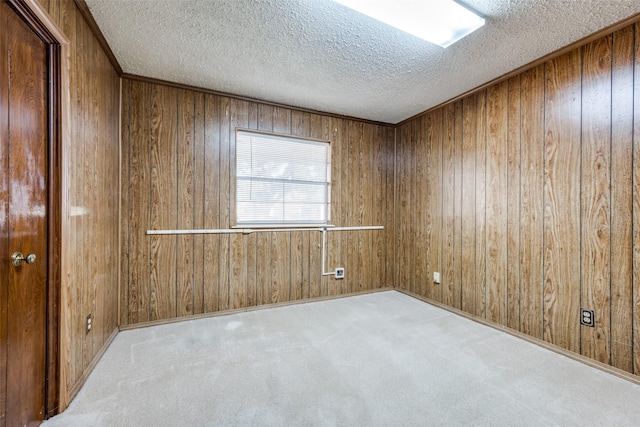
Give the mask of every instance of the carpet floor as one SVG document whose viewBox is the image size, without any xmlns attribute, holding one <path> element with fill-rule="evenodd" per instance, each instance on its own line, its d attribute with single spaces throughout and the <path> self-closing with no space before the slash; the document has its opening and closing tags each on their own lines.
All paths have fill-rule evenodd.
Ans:
<svg viewBox="0 0 640 427">
<path fill-rule="evenodd" d="M 246 312 L 120 332 L 67 410 L 42 424 L 46 427 L 69 426 L 522 426 L 640 426 L 640 386 L 590 367 L 527 342 L 394 291 L 388 291 L 345 298 Z"/>
</svg>

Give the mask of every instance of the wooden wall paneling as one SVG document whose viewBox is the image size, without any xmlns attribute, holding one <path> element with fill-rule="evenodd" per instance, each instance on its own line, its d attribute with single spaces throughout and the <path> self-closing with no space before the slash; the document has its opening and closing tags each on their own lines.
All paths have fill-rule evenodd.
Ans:
<svg viewBox="0 0 640 427">
<path fill-rule="evenodd" d="M 202 229 L 206 226 L 204 221 L 205 213 L 205 163 L 206 159 L 205 130 L 205 96 L 201 93 L 194 93 L 194 140 L 193 144 L 194 152 L 193 175 L 194 179 L 193 194 L 193 227 L 196 229 Z M 204 310 L 204 287 L 205 255 L 205 235 L 193 235 L 193 269 L 194 273 L 193 280 L 193 314 L 201 314 Z"/>
<path fill-rule="evenodd" d="M 257 233 L 257 282 L 258 304 L 268 304 L 272 302 L 271 283 L 271 279 L 272 233 Z M 273 107 L 268 105 L 258 104 L 257 130 L 273 132 Z"/>
<path fill-rule="evenodd" d="M 231 113 L 230 109 L 231 99 L 227 97 L 220 97 L 220 104 L 219 116 L 220 124 L 220 150 L 219 175 L 220 190 L 219 193 L 219 202 L 220 228 L 227 229 L 231 227 L 230 207 L 232 200 L 230 178 L 230 161 L 231 149 L 230 144 L 231 134 Z M 230 248 L 231 236 L 223 233 L 220 237 L 220 247 L 218 255 L 219 269 L 218 292 L 218 310 L 227 310 L 230 306 Z"/>
<path fill-rule="evenodd" d="M 487 91 L 483 90 L 477 93 L 476 116 L 476 140 L 475 149 L 476 159 L 475 172 L 476 176 L 475 181 L 475 210 L 476 214 L 475 223 L 475 239 L 476 243 L 475 266 L 475 279 L 474 314 L 482 318 L 486 318 L 486 292 L 487 288 L 486 273 L 486 189 L 487 127 Z"/>
<path fill-rule="evenodd" d="M 520 289 L 521 285 L 520 268 L 520 234 L 521 226 L 520 222 L 521 182 L 521 74 L 508 80 L 508 104 L 507 165 L 507 326 L 515 330 L 519 330 L 520 324 Z"/>
<path fill-rule="evenodd" d="M 396 165 L 396 128 L 386 128 L 387 137 L 384 151 L 386 174 L 385 173 L 386 183 L 386 192 L 387 196 L 386 200 L 385 237 L 385 286 L 396 286 L 396 240 L 395 238 L 397 229 L 395 219 L 396 212 L 395 208 L 396 186 L 395 180 Z"/>
<path fill-rule="evenodd" d="M 176 133 L 177 101 L 177 89 L 152 84 L 151 93 L 151 179 L 151 229 L 177 229 L 177 156 L 175 144 Z M 150 240 L 150 248 L 151 267 L 150 320 L 157 320 L 175 317 L 176 313 L 176 280 L 175 269 L 177 236 L 151 235 Z"/>
<path fill-rule="evenodd" d="M 615 367 L 633 373 L 633 253 L 632 234 L 627 231 L 633 229 L 633 97 L 634 77 L 633 72 L 634 34 L 632 25 L 613 34 L 611 114 L 611 280 L 611 364 Z"/>
<path fill-rule="evenodd" d="M 204 227 L 208 229 L 217 229 L 222 227 L 220 221 L 220 201 L 219 197 L 220 191 L 220 98 L 212 95 L 206 94 L 204 100 L 204 136 L 205 140 L 204 155 Z M 219 291 L 218 287 L 219 279 L 219 267 L 220 235 L 204 235 L 204 283 L 203 296 L 205 313 L 218 311 Z"/>
<path fill-rule="evenodd" d="M 130 148 L 130 127 L 131 123 L 130 116 L 131 98 L 130 81 L 124 79 L 121 83 L 121 150 L 120 173 L 121 177 L 120 188 L 120 202 L 121 206 L 120 227 L 121 232 L 120 281 L 121 285 L 120 292 L 119 316 L 118 325 L 128 325 L 128 297 L 130 249 L 129 238 L 129 217 L 128 213 L 130 212 L 129 195 L 130 189 L 129 180 L 130 172 L 129 168 L 130 164 L 129 156 Z"/>
<path fill-rule="evenodd" d="M 272 235 L 272 302 L 282 302 L 290 300 L 290 294 L 291 272 L 290 268 L 291 262 L 291 245 L 289 232 L 274 232 Z M 274 108 L 273 131 L 280 134 L 291 135 L 291 110 L 282 108 Z"/>
<path fill-rule="evenodd" d="M 372 207 L 372 195 L 373 191 L 372 180 L 372 152 L 371 125 L 360 123 L 361 132 L 359 142 L 359 162 L 360 167 L 359 180 L 359 214 L 358 225 L 364 226 L 371 225 L 373 216 L 371 211 Z M 371 260 L 372 250 L 371 246 L 372 242 L 372 231 L 366 230 L 355 232 L 358 239 L 358 259 L 359 275 L 357 276 L 358 282 L 358 290 L 370 290 L 372 287 L 372 269 Z"/>
<path fill-rule="evenodd" d="M 350 218 L 350 199 L 351 197 L 349 189 L 352 184 L 349 171 L 350 161 L 350 132 L 351 130 L 350 121 L 343 119 L 342 126 L 342 138 L 340 142 L 340 194 L 339 192 L 340 206 L 339 216 L 333 223 L 339 226 L 348 226 Z M 340 240 L 341 249 L 340 258 L 340 266 L 345 268 L 345 278 L 340 280 L 340 287 L 341 291 L 346 293 L 350 291 L 349 281 L 350 283 L 349 250 L 349 236 L 350 232 L 335 232 Z"/>
<path fill-rule="evenodd" d="M 487 116 L 488 124 L 486 180 L 486 216 L 487 238 L 486 280 L 487 284 L 487 319 L 502 325 L 507 325 L 507 193 L 507 154 L 508 82 L 501 82 L 487 90 Z"/>
<path fill-rule="evenodd" d="M 462 264 L 462 199 L 463 174 L 462 166 L 463 156 L 463 113 L 462 115 L 463 104 L 462 99 L 454 103 L 454 155 L 453 159 L 454 165 L 454 188 L 453 211 L 453 275 L 452 290 L 453 306 L 458 309 L 461 309 L 462 297 L 461 286 L 462 288 L 462 271 L 464 267 Z"/>
<path fill-rule="evenodd" d="M 637 77 L 640 76 L 640 23 L 636 23 L 634 27 L 635 33 L 635 42 L 634 83 L 633 124 L 634 128 L 633 135 L 633 344 L 634 372 L 636 375 L 640 375 L 640 107 L 640 86 L 637 82 Z"/>
<path fill-rule="evenodd" d="M 247 305 L 252 307 L 258 305 L 258 297 L 257 276 L 258 272 L 257 265 L 257 247 L 258 235 L 254 233 L 247 236 L 246 244 L 247 246 Z M 251 102 L 247 104 L 248 116 L 248 120 L 247 129 L 256 129 L 258 121 L 258 104 Z"/>
<path fill-rule="evenodd" d="M 331 210 L 331 216 L 330 223 L 335 224 L 340 219 L 341 213 L 340 179 L 341 175 L 341 161 L 343 144 L 342 129 L 342 119 L 332 117 L 329 121 L 331 152 L 331 188 L 330 192 Z M 327 234 L 327 246 L 326 271 L 331 271 L 337 267 L 341 266 L 342 257 L 340 232 L 331 232 Z M 328 283 L 328 287 L 327 291 L 328 295 L 338 295 L 342 293 L 343 280 L 338 280 L 333 276 L 327 276 Z"/>
<path fill-rule="evenodd" d="M 398 158 L 398 193 L 396 202 L 398 211 L 397 214 L 397 226 L 399 231 L 397 236 L 398 242 L 397 246 L 398 254 L 398 261 L 397 266 L 398 279 L 395 285 L 405 289 L 411 291 L 412 275 L 412 266 L 411 251 L 413 243 L 412 232 L 411 191 L 411 177 L 413 170 L 411 153 L 413 121 L 404 125 L 399 128 Z"/>
<path fill-rule="evenodd" d="M 443 124 L 442 161 L 443 174 L 442 172 L 442 217 L 443 215 L 442 224 L 443 229 L 442 234 L 442 258 L 441 263 L 442 267 L 441 276 L 441 302 L 452 307 L 454 306 L 454 264 L 455 250 L 454 241 L 455 237 L 454 232 L 455 214 L 454 210 L 455 196 L 455 109 L 454 104 L 449 104 L 443 108 Z"/>
<path fill-rule="evenodd" d="M 582 86 L 581 201 L 581 291 L 580 306 L 595 309 L 595 328 L 581 326 L 581 354 L 605 363 L 610 363 L 611 300 L 610 296 L 611 284 L 610 256 L 611 252 L 610 230 L 611 198 L 610 192 L 611 174 L 610 164 L 611 142 L 611 59 L 612 37 L 604 37 L 582 47 Z"/>
<path fill-rule="evenodd" d="M 84 182 L 83 163 L 85 158 L 84 153 L 84 125 L 85 121 L 84 112 L 84 99 L 86 92 L 82 77 L 85 71 L 83 65 L 84 57 L 81 53 L 85 44 L 83 33 L 83 23 L 81 15 L 76 12 L 74 25 L 75 43 L 74 60 L 70 62 L 70 68 L 74 69 L 76 78 L 75 87 L 69 90 L 75 94 L 75 102 L 71 104 L 71 114 L 79 119 L 72 123 L 72 136 L 76 142 L 73 146 L 71 154 L 72 158 L 71 163 L 72 169 L 69 205 L 77 207 L 79 215 L 73 216 L 69 226 L 72 231 L 74 254 L 85 254 L 83 228 L 85 217 L 83 210 L 87 207 L 83 198 Z M 71 341 L 75 344 L 71 346 L 71 355 L 69 363 L 69 383 L 65 385 L 67 389 L 71 389 L 84 370 L 83 361 L 84 318 L 82 305 L 84 288 L 83 262 L 80 255 L 74 256 L 71 262 L 72 280 L 75 285 L 69 293 L 71 297 L 70 317 L 72 321 Z"/>
<path fill-rule="evenodd" d="M 321 232 L 309 232 L 309 297 L 314 298 L 322 295 L 322 275 L 320 258 L 321 252 Z M 321 140 L 323 139 L 323 133 L 322 129 L 323 117 L 317 114 L 310 114 L 310 137 L 314 139 Z M 346 274 L 349 274 L 348 270 Z"/>
<path fill-rule="evenodd" d="M 388 231 L 389 227 L 386 223 L 387 195 L 385 181 L 386 174 L 385 161 L 385 146 L 390 142 L 387 137 L 384 127 L 377 125 L 373 129 L 373 162 L 372 181 L 373 189 L 372 212 L 372 221 L 371 225 L 385 225 L 385 231 L 372 231 L 372 245 L 373 249 L 372 260 L 372 283 L 374 288 L 380 288 L 385 286 L 385 235 Z"/>
<path fill-rule="evenodd" d="M 234 309 L 246 307 L 248 303 L 248 278 L 250 274 L 248 267 L 249 235 L 241 234 L 233 234 L 229 236 L 230 238 L 230 301 L 229 308 Z M 229 164 L 230 202 L 230 220 L 232 224 L 236 224 L 236 129 L 240 128 L 245 129 L 249 126 L 249 102 L 240 100 L 232 99 L 230 106 L 231 125 L 230 132 Z"/>
<path fill-rule="evenodd" d="M 176 187 L 177 193 L 177 229 L 193 229 L 195 211 L 195 155 L 195 98 L 193 92 L 180 89 L 177 96 L 177 137 L 176 141 L 177 155 L 177 183 Z M 193 314 L 194 310 L 194 235 L 178 235 L 177 243 L 175 267 L 176 281 L 176 301 L 178 317 Z"/>
<path fill-rule="evenodd" d="M 362 190 L 361 169 L 362 167 L 360 153 L 360 146 L 362 142 L 363 132 L 362 124 L 357 122 L 350 122 L 349 159 L 350 189 L 349 213 L 347 226 L 357 226 L 362 224 L 362 203 L 361 194 Z M 363 281 L 360 272 L 360 266 L 361 256 L 360 249 L 361 231 L 347 232 L 348 246 L 348 254 L 347 254 L 349 269 L 345 274 L 349 274 L 349 292 L 356 292 L 362 289 Z"/>
<path fill-rule="evenodd" d="M 523 73 L 521 80 L 521 169 L 520 242 L 520 331 L 537 338 L 542 339 L 543 260 L 543 218 L 544 158 L 544 64 Z"/>
<path fill-rule="evenodd" d="M 415 238 L 413 255 L 415 272 L 414 288 L 414 292 L 420 295 L 426 295 L 427 284 L 430 280 L 429 274 L 427 268 L 428 249 L 429 243 L 427 239 L 427 212 L 430 208 L 427 202 L 427 194 L 429 186 L 427 181 L 428 173 L 428 163 L 426 133 L 426 118 L 422 116 L 416 120 L 413 130 L 413 146 L 412 150 L 414 158 L 415 168 L 413 191 L 414 208 L 413 213 L 414 232 Z"/>
<path fill-rule="evenodd" d="M 581 60 L 580 49 L 546 62 L 545 72 L 545 182 L 544 186 L 545 202 L 544 234 L 545 254 L 544 321 L 544 340 L 574 352 L 580 352 L 578 326 L 580 287 L 580 160 L 581 86 L 577 83 L 581 77 Z"/>
<path fill-rule="evenodd" d="M 128 217 L 129 229 L 129 255 L 128 306 L 128 324 L 149 321 L 149 314 L 150 274 L 149 239 L 146 235 L 146 229 L 150 227 L 150 198 L 149 189 L 151 184 L 150 165 L 150 109 L 151 89 L 149 84 L 140 82 L 131 82 L 131 105 L 130 110 L 131 119 L 129 144 L 129 204 L 130 208 Z"/>
<path fill-rule="evenodd" d="M 426 297 L 442 302 L 442 285 L 434 282 L 433 277 L 433 272 L 442 272 L 442 241 L 443 221 L 442 184 L 443 172 L 442 167 L 443 109 L 439 109 L 428 114 L 426 135 L 427 139 L 428 173 L 427 178 L 428 191 L 427 202 L 427 222 L 426 226 L 427 232 L 428 253 L 427 284 Z"/>
<path fill-rule="evenodd" d="M 318 130 L 321 136 L 319 140 L 331 142 L 333 137 L 333 133 L 331 129 L 332 122 L 330 117 L 322 116 L 320 122 L 320 127 Z M 320 288 L 320 295 L 324 297 L 329 295 L 330 282 L 334 280 L 333 276 L 325 276 L 320 272 L 321 279 Z M 329 251 L 330 239 L 327 239 L 327 253 Z M 329 264 L 324 268 L 330 269 Z M 321 234 L 320 236 L 320 242 L 321 240 Z M 328 253 L 325 255 L 329 256 Z"/>
<path fill-rule="evenodd" d="M 475 228 L 476 214 L 476 190 L 475 186 L 476 174 L 476 160 L 477 106 L 477 98 L 475 94 L 462 99 L 462 144 L 461 157 L 462 161 L 461 228 L 461 309 L 471 314 L 475 314 L 476 279 L 475 281 L 476 265 L 475 257 L 476 253 L 476 232 Z"/>
<path fill-rule="evenodd" d="M 304 267 L 305 259 L 307 262 L 307 271 L 308 269 L 308 250 L 309 240 L 308 231 L 296 231 L 291 233 L 291 300 L 301 300 L 302 294 L 305 279 L 308 279 L 308 273 Z M 301 137 L 309 137 L 310 133 L 310 114 L 293 110 L 291 113 L 291 134 Z M 332 151 L 336 148 L 332 145 Z M 335 160 L 335 150 L 333 154 Z"/>
<path fill-rule="evenodd" d="M 95 185 L 95 158 L 94 147 L 87 142 L 94 140 L 95 136 L 93 129 L 92 111 L 90 94 L 94 93 L 94 89 L 92 79 L 83 79 L 81 83 L 83 91 L 82 110 L 83 139 L 81 143 L 83 147 L 82 159 L 84 159 L 80 171 L 83 176 L 83 187 L 80 188 L 83 206 L 87 208 L 87 213 L 83 217 L 81 228 L 84 241 L 84 251 L 78 256 L 82 265 L 82 299 L 78 309 L 82 320 L 92 311 L 93 285 L 92 281 L 86 279 L 93 277 L 93 252 L 88 250 L 87 243 L 96 240 L 95 231 L 89 224 L 97 224 L 95 208 L 93 196 L 96 192 Z M 91 36 L 89 28 L 82 21 L 80 34 L 83 40 L 83 45 L 89 54 L 83 54 L 83 73 L 93 69 L 94 64 L 91 49 Z M 80 326 L 82 322 L 78 318 L 78 337 L 82 339 L 82 371 L 86 370 L 91 361 L 92 343 L 92 336 L 82 333 L 84 328 Z M 55 7 L 56 15 L 59 7 Z"/>
</svg>

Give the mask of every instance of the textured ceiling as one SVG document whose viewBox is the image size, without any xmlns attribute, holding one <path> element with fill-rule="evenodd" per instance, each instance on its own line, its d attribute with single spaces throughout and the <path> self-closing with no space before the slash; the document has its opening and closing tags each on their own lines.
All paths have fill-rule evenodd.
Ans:
<svg viewBox="0 0 640 427">
<path fill-rule="evenodd" d="M 396 123 L 502 75 L 627 17 L 640 13 L 640 0 L 466 0 L 461 2 L 483 15 L 488 20 L 484 27 L 448 48 L 444 49 L 401 32 L 328 0 L 85 0 L 125 73 L 155 78 L 293 106 L 390 123 Z"/>
</svg>

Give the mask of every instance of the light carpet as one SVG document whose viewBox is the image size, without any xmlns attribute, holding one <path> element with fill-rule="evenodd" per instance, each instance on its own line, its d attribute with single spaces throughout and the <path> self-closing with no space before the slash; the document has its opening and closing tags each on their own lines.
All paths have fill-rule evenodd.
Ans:
<svg viewBox="0 0 640 427">
<path fill-rule="evenodd" d="M 394 291 L 389 291 L 345 298 L 246 312 L 120 332 L 67 410 L 42 424 L 46 427 L 69 426 L 486 426 L 640 426 L 640 386 L 587 366 L 527 342 Z"/>
</svg>

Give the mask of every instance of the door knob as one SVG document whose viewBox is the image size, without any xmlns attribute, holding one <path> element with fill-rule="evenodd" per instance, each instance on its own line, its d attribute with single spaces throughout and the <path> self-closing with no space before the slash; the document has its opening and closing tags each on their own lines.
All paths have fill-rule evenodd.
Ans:
<svg viewBox="0 0 640 427">
<path fill-rule="evenodd" d="M 12 262 L 13 266 L 17 267 L 21 265 L 22 262 L 26 262 L 28 264 L 32 264 L 34 263 L 36 259 L 36 255 L 32 253 L 25 256 L 20 252 L 15 252 L 12 256 Z"/>
</svg>

